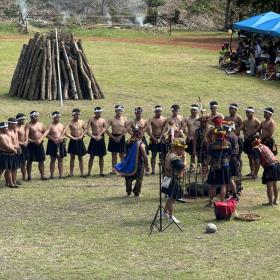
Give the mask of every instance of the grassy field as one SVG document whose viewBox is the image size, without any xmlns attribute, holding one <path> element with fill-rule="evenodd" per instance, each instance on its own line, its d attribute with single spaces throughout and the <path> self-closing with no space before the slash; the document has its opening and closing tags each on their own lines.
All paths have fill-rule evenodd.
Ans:
<svg viewBox="0 0 280 280">
<path fill-rule="evenodd" d="M 202 207 L 205 203 L 204 199 L 192 200 L 185 204 L 176 204 L 176 216 L 181 220 L 184 231 L 180 232 L 173 226 L 162 234 L 148 235 L 149 226 L 158 204 L 158 176 L 150 176 L 145 178 L 143 186 L 143 198 L 125 198 L 124 179 L 120 177 L 109 177 L 102 179 L 95 175 L 88 179 L 75 178 L 43 182 L 38 179 L 37 167 L 34 166 L 34 181 L 25 184 L 20 190 L 6 189 L 1 181 L 0 196 L 0 279 L 163 279 L 279 279 L 279 240 L 279 207 L 262 208 L 260 204 L 266 200 L 265 190 L 260 181 L 244 183 L 244 193 L 237 210 L 256 212 L 262 216 L 261 222 L 245 223 L 233 220 L 229 222 L 217 222 L 218 232 L 212 236 L 204 234 L 205 225 L 214 219 L 214 211 Z M 100 105 L 105 108 L 104 115 L 107 119 L 113 115 L 113 108 L 116 103 L 123 103 L 126 109 L 125 114 L 132 118 L 134 106 L 143 106 L 145 118 L 152 116 L 154 105 L 161 104 L 165 110 L 164 115 L 170 115 L 170 106 L 174 103 L 180 103 L 184 115 L 189 115 L 189 105 L 197 101 L 199 95 L 205 104 L 214 99 L 220 103 L 222 113 L 226 113 L 228 104 L 234 101 L 242 108 L 240 113 L 244 115 L 243 108 L 250 104 L 256 108 L 258 117 L 262 119 L 262 111 L 265 106 L 274 106 L 277 119 L 280 108 L 279 82 L 267 82 L 240 76 L 228 76 L 217 69 L 217 53 L 196 48 L 153 44 L 148 42 L 142 44 L 130 42 L 109 42 L 104 35 L 102 40 L 91 40 L 88 33 L 84 45 L 97 79 L 106 93 L 106 99 L 97 101 L 67 101 L 64 108 L 60 110 L 58 102 L 29 102 L 7 96 L 12 75 L 23 43 L 27 41 L 28 37 L 0 37 L 0 119 L 6 119 L 20 111 L 28 114 L 33 109 L 40 110 L 42 120 L 46 125 L 50 120 L 50 112 L 59 109 L 63 115 L 62 120 L 65 124 L 70 120 L 72 107 L 80 107 L 83 118 L 88 120 L 94 106 Z M 110 155 L 106 159 L 106 172 L 110 172 Z M 119 31 L 118 37 L 126 37 L 128 33 Z M 66 175 L 69 171 L 68 158 L 65 163 Z M 94 173 L 98 175 L 98 169 L 95 163 Z M 187 33 L 177 36 L 188 37 Z M 248 171 L 247 161 L 244 172 Z M 154 39 L 149 34 L 146 39 Z M 135 38 L 140 35 L 132 34 Z"/>
</svg>

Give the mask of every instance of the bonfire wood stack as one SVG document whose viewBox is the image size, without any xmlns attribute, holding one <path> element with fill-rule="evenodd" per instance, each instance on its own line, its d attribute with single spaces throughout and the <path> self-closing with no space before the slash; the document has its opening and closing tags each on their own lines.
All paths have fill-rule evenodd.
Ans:
<svg viewBox="0 0 280 280">
<path fill-rule="evenodd" d="M 40 35 L 38 32 L 29 42 L 23 46 L 12 80 L 10 90 L 10 95 L 30 100 L 56 100 L 60 99 L 59 80 L 60 75 L 61 87 L 61 92 L 63 100 L 72 99 L 76 100 L 85 99 L 100 99 L 105 97 L 94 76 L 84 52 L 81 40 L 75 40 L 72 34 L 67 34 L 59 33 L 58 38 L 58 52 L 57 47 L 56 36 L 53 32 L 46 35 Z"/>
</svg>

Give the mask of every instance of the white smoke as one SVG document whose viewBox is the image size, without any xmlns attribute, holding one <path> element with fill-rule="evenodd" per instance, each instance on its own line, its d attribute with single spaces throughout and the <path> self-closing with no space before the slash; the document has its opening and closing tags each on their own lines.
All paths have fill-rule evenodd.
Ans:
<svg viewBox="0 0 280 280">
<path fill-rule="evenodd" d="M 144 26 L 145 15 L 143 14 L 135 14 L 135 23 L 142 27 L 143 26 Z"/>
<path fill-rule="evenodd" d="M 23 20 L 26 20 L 27 19 L 28 11 L 28 7 L 26 1 L 27 0 L 18 0 L 18 3 L 20 10 Z"/>
<path fill-rule="evenodd" d="M 106 16 L 107 20 L 105 21 L 107 21 L 107 25 L 110 26 L 112 26 L 112 18 L 109 12 L 106 12 Z"/>
</svg>

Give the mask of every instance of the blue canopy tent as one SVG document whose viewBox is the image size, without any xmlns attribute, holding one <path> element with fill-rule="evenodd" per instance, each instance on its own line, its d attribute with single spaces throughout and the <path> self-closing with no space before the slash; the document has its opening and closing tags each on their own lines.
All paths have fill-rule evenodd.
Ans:
<svg viewBox="0 0 280 280">
<path fill-rule="evenodd" d="M 279 18 L 275 18 L 271 20 L 265 22 L 261 24 L 256 25 L 253 29 L 252 27 L 252 32 L 268 35 L 272 35 L 272 32 L 275 31 L 277 32 L 277 30 L 280 31 L 280 16 Z M 280 35 L 280 34 L 278 35 L 279 37 Z"/>
<path fill-rule="evenodd" d="M 255 16 L 254 16 L 250 18 L 237 22 L 233 24 L 234 29 L 239 30 L 241 30 L 251 32 L 257 32 L 253 30 L 255 29 L 253 28 L 257 28 L 258 26 L 267 22 L 274 19 L 279 19 L 280 21 L 280 15 L 276 13 L 272 12 L 268 12 L 263 14 Z"/>
</svg>

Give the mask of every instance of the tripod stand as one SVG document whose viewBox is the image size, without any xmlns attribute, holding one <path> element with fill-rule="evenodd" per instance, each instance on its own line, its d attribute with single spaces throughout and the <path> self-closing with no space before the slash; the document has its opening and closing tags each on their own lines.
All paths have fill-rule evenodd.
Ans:
<svg viewBox="0 0 280 280">
<path fill-rule="evenodd" d="M 149 235 L 151 235 L 153 231 L 154 227 L 160 232 L 162 232 L 167 229 L 170 225 L 174 224 L 181 230 L 179 231 L 183 231 L 182 229 L 177 222 L 176 223 L 171 215 L 169 219 L 168 218 L 169 223 L 165 226 L 163 226 L 162 215 L 165 210 L 163 206 L 162 205 L 162 189 L 161 191 L 162 183 L 162 164 L 160 160 L 159 165 L 159 205 L 153 220 L 151 224 L 150 229 Z"/>
</svg>

